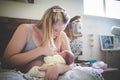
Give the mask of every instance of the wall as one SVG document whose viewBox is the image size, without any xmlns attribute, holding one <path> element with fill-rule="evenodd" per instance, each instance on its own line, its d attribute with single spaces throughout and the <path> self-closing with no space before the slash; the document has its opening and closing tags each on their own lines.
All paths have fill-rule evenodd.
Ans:
<svg viewBox="0 0 120 80">
<path fill-rule="evenodd" d="M 83 7 L 82 2 L 83 4 L 82 0 L 35 0 L 35 3 L 33 4 L 22 2 L 8 1 L 2 1 L 0 0 L 0 16 L 11 17 L 23 18 L 34 19 L 40 19 L 46 9 L 54 5 L 59 5 L 65 8 L 65 10 L 69 13 L 71 17 L 75 15 L 82 15 L 83 13 L 83 9 L 82 5 Z"/>
<path fill-rule="evenodd" d="M 112 35 L 110 31 L 111 31 L 111 27 L 114 26 L 120 26 L 120 21 L 119 19 L 115 19 L 102 17 L 93 16 L 86 15 L 82 16 L 82 28 L 83 38 L 82 36 L 83 44 L 83 53 L 84 55 L 79 57 L 79 59 L 92 59 L 103 60 L 107 63 L 110 65 L 108 66 L 117 67 L 119 66 L 120 68 L 120 62 L 119 64 L 120 58 L 120 51 L 106 52 L 103 51 L 103 53 L 100 49 L 100 45 L 99 36 L 101 34 L 107 34 L 105 35 L 109 34 Z M 90 47 L 89 40 L 89 34 L 93 34 L 93 39 L 94 39 L 93 43 L 93 47 Z"/>
</svg>

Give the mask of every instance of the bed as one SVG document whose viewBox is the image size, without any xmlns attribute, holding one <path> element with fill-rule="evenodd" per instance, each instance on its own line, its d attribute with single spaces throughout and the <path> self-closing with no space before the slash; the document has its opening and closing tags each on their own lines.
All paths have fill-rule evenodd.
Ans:
<svg viewBox="0 0 120 80">
<path fill-rule="evenodd" d="M 0 17 L 0 61 L 3 55 L 3 52 L 5 48 L 12 36 L 14 32 L 17 28 L 18 25 L 22 23 L 37 23 L 38 21 L 39 20 L 28 19 L 12 18 L 4 17 Z M 104 80 L 104 79 L 103 77 L 107 75 L 106 74 L 102 74 L 95 71 L 92 68 L 88 67 L 84 67 L 78 66 L 74 68 L 74 69 L 67 72 L 59 77 L 58 80 Z M 44 80 L 43 78 L 39 78 L 39 79 L 33 77 L 27 76 L 24 74 L 18 71 L 14 70 L 2 69 L 0 66 L 0 80 L 36 80 Z M 6 74 L 9 74 L 14 76 L 12 76 L 6 76 Z M 19 78 L 20 77 L 21 77 L 22 75 L 23 79 Z M 9 79 L 11 77 L 13 78 Z M 2 78 L 4 78 L 5 79 L 2 79 Z M 105 79 L 106 80 L 107 80 L 109 79 Z M 7 77 L 9 78 L 7 79 Z"/>
</svg>

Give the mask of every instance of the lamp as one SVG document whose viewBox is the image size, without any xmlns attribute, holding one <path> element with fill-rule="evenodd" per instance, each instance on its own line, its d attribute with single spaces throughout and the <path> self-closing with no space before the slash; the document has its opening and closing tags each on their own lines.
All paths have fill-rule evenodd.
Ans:
<svg viewBox="0 0 120 80">
<path fill-rule="evenodd" d="M 120 28 L 119 26 L 112 26 L 111 31 L 112 34 L 115 35 L 114 40 L 114 47 L 115 47 L 119 48 L 120 51 Z"/>
<path fill-rule="evenodd" d="M 112 34 L 116 36 L 120 36 L 120 27 L 116 26 L 112 26 L 111 31 Z"/>
</svg>

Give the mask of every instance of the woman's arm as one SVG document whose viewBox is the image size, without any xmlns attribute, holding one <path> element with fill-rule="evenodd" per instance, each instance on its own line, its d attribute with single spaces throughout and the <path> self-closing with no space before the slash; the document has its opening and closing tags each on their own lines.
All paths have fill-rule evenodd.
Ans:
<svg viewBox="0 0 120 80">
<path fill-rule="evenodd" d="M 66 32 L 62 32 L 61 41 L 62 39 L 61 50 L 60 55 L 63 56 L 64 60 L 65 59 L 67 64 L 75 63 L 74 62 L 74 56 L 71 50 L 68 38 L 66 34 L 64 33 Z"/>
<path fill-rule="evenodd" d="M 70 66 L 63 64 L 55 64 L 57 65 L 49 66 L 49 68 L 47 68 L 43 67 L 38 70 L 43 71 L 47 72 L 46 73 L 45 76 L 45 80 L 58 80 L 59 73 L 60 74 L 62 74 L 72 69 L 75 65 L 74 64 L 68 65 Z M 51 73 L 52 71 L 52 75 Z M 53 74 L 54 74 L 54 75 L 53 76 Z"/>
<path fill-rule="evenodd" d="M 69 40 L 65 32 L 62 31 L 60 36 L 61 42 L 62 40 L 61 48 L 61 52 L 66 50 L 71 51 L 70 44 L 69 45 Z"/>
<path fill-rule="evenodd" d="M 40 47 L 37 48 L 27 52 L 21 53 L 20 53 L 24 47 L 27 42 L 30 35 L 29 28 L 27 26 L 29 25 L 25 24 L 23 24 L 19 26 L 15 32 L 9 43 L 6 48 L 3 56 L 3 61 L 8 62 L 6 63 L 11 64 L 17 66 L 23 65 L 33 60 L 37 57 L 41 55 L 42 55 L 43 52 L 42 51 Z"/>
</svg>

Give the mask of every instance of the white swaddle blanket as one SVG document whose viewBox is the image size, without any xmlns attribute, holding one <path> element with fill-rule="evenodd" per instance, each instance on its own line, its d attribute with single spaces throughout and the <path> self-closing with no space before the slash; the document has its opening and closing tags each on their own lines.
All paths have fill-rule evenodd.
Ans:
<svg viewBox="0 0 120 80">
<path fill-rule="evenodd" d="M 63 74 L 58 77 L 58 80 L 104 80 L 103 76 L 93 68 L 91 67 L 85 67 L 77 66 L 75 67 L 71 70 L 70 70 Z M 21 73 L 22 76 L 23 74 L 23 77 L 27 80 L 44 80 L 44 78 L 37 78 L 24 75 L 26 74 Z"/>
<path fill-rule="evenodd" d="M 51 56 L 48 56 L 44 57 L 44 64 L 43 65 L 39 67 L 40 66 L 35 66 L 30 69 L 26 74 L 32 77 L 41 78 L 39 77 L 44 77 L 45 76 L 45 72 L 43 71 L 41 71 L 37 70 L 41 67 L 46 67 L 51 66 L 56 64 L 61 63 L 65 64 L 66 63 L 63 57 L 59 55 L 55 55 Z"/>
</svg>

